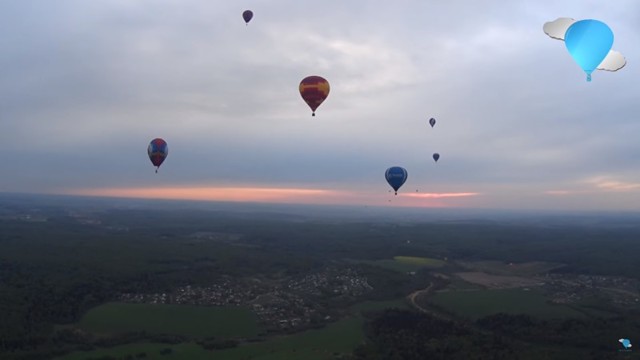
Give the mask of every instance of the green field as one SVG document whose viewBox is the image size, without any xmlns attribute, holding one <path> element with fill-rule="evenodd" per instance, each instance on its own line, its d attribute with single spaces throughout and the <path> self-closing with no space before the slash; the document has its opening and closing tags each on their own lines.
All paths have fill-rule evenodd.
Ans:
<svg viewBox="0 0 640 360">
<path fill-rule="evenodd" d="M 584 317 L 583 314 L 567 306 L 550 304 L 541 292 L 534 290 L 526 291 L 522 289 L 498 289 L 494 290 L 462 291 L 452 291 L 436 293 L 429 301 L 434 304 L 453 312 L 461 316 L 476 319 L 497 313 L 524 314 L 542 318 Z"/>
<path fill-rule="evenodd" d="M 208 351 L 194 343 L 176 345 L 145 343 L 125 345 L 88 352 L 76 352 L 60 358 L 58 360 L 84 360 L 88 358 L 98 358 L 107 356 L 120 357 L 137 354 L 143 352 L 147 353 L 146 359 L 171 359 L 190 360 L 194 359 L 259 360 L 301 359 L 310 360 L 327 360 L 333 358 L 332 353 L 350 353 L 358 345 L 364 341 L 364 336 L 362 332 L 363 320 L 359 317 L 353 317 L 339 321 L 319 330 L 311 330 L 295 335 L 279 337 L 264 342 L 249 344 L 226 350 Z M 160 351 L 167 348 L 171 348 L 173 352 L 167 355 L 160 355 Z"/>
<path fill-rule="evenodd" d="M 313 360 L 326 360 L 333 359 L 333 353 L 350 353 L 360 344 L 364 341 L 363 327 L 364 321 L 360 315 L 362 311 L 380 310 L 393 307 L 406 308 L 407 304 L 404 299 L 388 301 L 367 301 L 354 305 L 351 309 L 353 316 L 346 318 L 320 329 L 306 331 L 298 334 L 275 337 L 267 341 L 256 343 L 248 343 L 232 349 L 208 351 L 193 343 L 174 345 L 147 343 L 132 344 L 97 350 L 89 352 L 76 352 L 60 358 L 58 360 L 83 360 L 87 358 L 96 358 L 108 356 L 117 357 L 123 357 L 144 352 L 147 353 L 147 359 L 163 359 L 186 360 L 195 359 L 264 360 L 298 359 Z M 171 348 L 173 352 L 167 355 L 160 355 L 160 351 L 167 348 Z"/>
<path fill-rule="evenodd" d="M 546 273 L 552 270 L 564 267 L 564 264 L 557 263 L 536 261 L 528 262 L 515 262 L 487 261 L 464 262 L 460 261 L 458 264 L 470 270 L 496 275 L 529 276 Z"/>
<path fill-rule="evenodd" d="M 91 333 L 106 334 L 140 331 L 155 334 L 161 333 L 197 337 L 216 337 L 227 338 L 256 336 L 260 331 L 256 316 L 248 309 L 237 307 L 211 307 L 182 305 L 136 304 L 108 303 L 92 309 L 84 315 L 78 325 L 82 329 Z"/>
<path fill-rule="evenodd" d="M 267 342 L 253 344 L 223 351 L 215 352 L 216 358 L 232 360 L 250 359 L 257 360 L 271 360 L 294 359 L 317 360 L 333 359 L 332 353 L 350 353 L 360 344 L 364 341 L 363 329 L 363 319 L 358 316 L 341 320 L 322 329 L 307 331 L 303 333 L 285 337 L 277 338 Z"/>
<path fill-rule="evenodd" d="M 197 360 L 212 359 L 212 353 L 193 343 L 181 344 L 175 345 L 152 343 L 137 343 L 118 346 L 107 349 L 98 350 L 87 352 L 75 352 L 62 357 L 56 358 L 56 360 L 76 360 L 97 359 L 108 356 L 118 358 L 124 358 L 130 355 L 134 356 L 141 353 L 146 353 L 145 359 L 174 359 L 185 360 L 192 359 Z M 172 354 L 162 355 L 159 353 L 163 350 L 168 348 L 172 350 Z"/>
<path fill-rule="evenodd" d="M 438 259 L 423 257 L 400 256 L 396 256 L 392 259 L 387 259 L 371 261 L 357 261 L 359 262 L 382 267 L 386 269 L 402 272 L 414 272 L 423 267 L 434 268 L 439 268 L 445 265 L 445 261 Z"/>
<path fill-rule="evenodd" d="M 420 267 L 424 267 L 437 268 L 441 267 L 445 265 L 445 261 L 438 259 L 422 257 L 400 256 L 394 256 L 394 260 L 400 263 L 414 265 Z"/>
</svg>

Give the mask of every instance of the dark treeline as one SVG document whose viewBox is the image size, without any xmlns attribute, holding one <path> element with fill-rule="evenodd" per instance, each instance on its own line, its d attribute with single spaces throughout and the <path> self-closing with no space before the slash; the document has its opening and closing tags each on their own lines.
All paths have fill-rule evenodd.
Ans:
<svg viewBox="0 0 640 360">
<path fill-rule="evenodd" d="M 445 320 L 407 310 L 389 309 L 382 312 L 369 313 L 366 328 L 368 343 L 360 346 L 353 353 L 352 360 L 412 360 L 435 359 L 513 359 L 531 360 L 538 359 L 592 360 L 625 358 L 623 354 L 615 350 L 618 339 L 615 334 L 629 334 L 628 337 L 640 337 L 640 328 L 637 314 L 632 318 L 592 319 L 558 319 L 546 321 L 535 319 L 525 315 L 496 314 L 479 320 L 475 323 Z"/>
<path fill-rule="evenodd" d="M 371 314 L 366 327 L 366 333 L 370 341 L 368 345 L 363 345 L 355 350 L 352 359 L 357 360 L 388 360 L 461 359 L 514 359 L 515 350 L 508 339 L 496 335 L 479 332 L 465 325 L 406 310 L 390 309 L 378 314 Z"/>
<path fill-rule="evenodd" d="M 592 354 L 610 355 L 617 344 L 619 337 L 636 338 L 640 337 L 640 313 L 634 312 L 629 312 L 623 316 L 617 316 L 609 318 L 593 318 L 575 319 L 577 318 L 543 320 L 524 315 L 495 314 L 476 321 L 479 327 L 500 335 L 527 342 L 567 348 L 589 349 Z"/>
</svg>

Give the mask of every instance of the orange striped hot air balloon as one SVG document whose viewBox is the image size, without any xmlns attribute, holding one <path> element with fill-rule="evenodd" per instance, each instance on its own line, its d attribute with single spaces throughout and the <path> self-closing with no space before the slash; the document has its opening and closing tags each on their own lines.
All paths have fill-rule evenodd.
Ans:
<svg viewBox="0 0 640 360">
<path fill-rule="evenodd" d="M 319 76 L 308 76 L 302 80 L 299 86 L 299 90 L 301 95 L 304 100 L 312 110 L 312 116 L 315 116 L 315 111 L 318 107 L 327 97 L 329 93 L 330 89 L 329 84 L 327 80 Z"/>
</svg>

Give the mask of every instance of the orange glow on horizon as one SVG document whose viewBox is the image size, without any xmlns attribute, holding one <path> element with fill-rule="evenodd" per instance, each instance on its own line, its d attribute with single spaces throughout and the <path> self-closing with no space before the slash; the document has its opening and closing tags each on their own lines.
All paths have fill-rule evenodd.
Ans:
<svg viewBox="0 0 640 360">
<path fill-rule="evenodd" d="M 460 193 L 408 193 L 404 195 L 406 196 L 420 198 L 448 198 L 465 197 L 476 196 L 480 195 L 480 193 L 470 192 L 462 192 Z"/>
<path fill-rule="evenodd" d="M 266 202 L 279 201 L 289 199 L 308 199 L 337 196 L 341 194 L 336 191 L 313 189 L 279 188 L 249 188 L 217 187 L 166 187 L 164 188 L 110 188 L 73 190 L 68 192 L 68 194 L 76 195 L 137 198 L 181 200 L 218 201 L 259 202 Z"/>
<path fill-rule="evenodd" d="M 389 198 L 387 193 L 378 193 L 354 191 L 343 191 L 320 189 L 288 188 L 234 187 L 160 187 L 156 188 L 112 188 L 78 189 L 68 190 L 61 192 L 68 195 L 131 198 L 177 200 L 239 202 L 290 203 L 304 204 L 333 205 L 383 205 L 421 207 L 448 207 L 453 206 L 440 201 L 432 201 L 439 199 L 466 197 L 472 197 L 480 194 L 471 192 L 451 193 L 399 193 L 397 197 Z"/>
</svg>

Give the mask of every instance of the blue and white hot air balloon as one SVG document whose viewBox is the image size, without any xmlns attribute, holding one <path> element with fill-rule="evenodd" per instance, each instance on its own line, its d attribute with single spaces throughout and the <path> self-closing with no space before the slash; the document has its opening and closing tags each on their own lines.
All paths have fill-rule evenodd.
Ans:
<svg viewBox="0 0 640 360">
<path fill-rule="evenodd" d="M 396 167 L 391 167 L 387 169 L 385 173 L 385 177 L 390 186 L 394 189 L 396 195 L 399 188 L 407 181 L 408 174 L 405 168 L 394 166 Z"/>
</svg>

